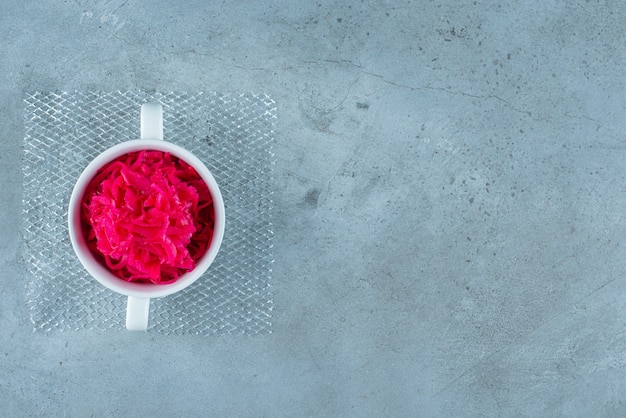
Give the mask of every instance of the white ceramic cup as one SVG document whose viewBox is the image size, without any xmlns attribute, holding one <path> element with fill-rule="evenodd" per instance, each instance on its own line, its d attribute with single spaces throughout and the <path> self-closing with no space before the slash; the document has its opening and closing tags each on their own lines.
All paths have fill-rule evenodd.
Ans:
<svg viewBox="0 0 626 418">
<path fill-rule="evenodd" d="M 130 330 L 147 330 L 150 298 L 164 297 L 186 288 L 198 279 L 208 268 L 215 259 L 223 239 L 225 224 L 225 213 L 223 199 L 216 181 L 206 166 L 190 152 L 179 146 L 163 140 L 163 120 L 162 106 L 158 104 L 144 104 L 141 108 L 141 139 L 124 142 L 107 149 L 93 160 L 82 172 L 71 194 L 68 212 L 69 234 L 73 248 L 81 263 L 96 280 L 111 290 L 128 296 L 126 320 L 126 327 Z M 81 227 L 81 204 L 86 188 L 99 169 L 111 161 L 125 154 L 141 150 L 156 150 L 170 153 L 184 161 L 194 168 L 207 185 L 212 196 L 215 215 L 214 231 L 211 242 L 206 252 L 197 263 L 194 269 L 181 275 L 178 280 L 170 284 L 131 283 L 117 277 L 97 260 L 88 247 Z"/>
</svg>

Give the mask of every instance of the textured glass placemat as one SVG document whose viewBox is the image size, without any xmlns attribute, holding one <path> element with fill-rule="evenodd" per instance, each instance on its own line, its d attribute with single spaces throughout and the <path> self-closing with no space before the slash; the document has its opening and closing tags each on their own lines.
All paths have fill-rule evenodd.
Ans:
<svg viewBox="0 0 626 418">
<path fill-rule="evenodd" d="M 170 334 L 221 334 L 238 333 L 251 334 L 271 332 L 271 314 L 273 305 L 270 283 L 272 267 L 272 170 L 275 159 L 272 150 L 276 105 L 269 96 L 252 94 L 109 92 L 67 92 L 63 93 L 29 93 L 24 100 L 25 132 L 23 162 L 23 188 L 24 244 L 21 253 L 26 266 L 27 301 L 34 330 L 114 328 L 124 331 L 126 298 L 103 287 L 88 275 L 74 254 L 67 231 L 67 206 L 74 183 L 86 165 L 106 148 L 126 140 L 139 138 L 140 104 L 154 101 L 163 104 L 165 139 L 189 149 L 204 162 L 216 178 L 224 198 L 227 218 L 225 236 L 216 260 L 203 277 L 181 292 L 151 301 L 149 331 Z"/>
</svg>

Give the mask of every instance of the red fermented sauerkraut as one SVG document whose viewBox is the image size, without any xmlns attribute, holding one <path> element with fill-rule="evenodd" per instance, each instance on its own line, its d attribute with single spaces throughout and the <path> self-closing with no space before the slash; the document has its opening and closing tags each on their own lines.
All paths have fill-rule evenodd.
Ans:
<svg viewBox="0 0 626 418">
<path fill-rule="evenodd" d="M 104 166 L 89 183 L 83 198 L 81 215 L 83 230 L 89 248 L 104 265 L 117 276 L 126 281 L 162 284 L 173 283 L 182 274 L 193 269 L 196 263 L 206 251 L 211 240 L 214 226 L 214 215 L 212 198 L 206 184 L 194 169 L 182 160 L 166 152 L 150 150 L 144 150 L 125 154 Z"/>
</svg>

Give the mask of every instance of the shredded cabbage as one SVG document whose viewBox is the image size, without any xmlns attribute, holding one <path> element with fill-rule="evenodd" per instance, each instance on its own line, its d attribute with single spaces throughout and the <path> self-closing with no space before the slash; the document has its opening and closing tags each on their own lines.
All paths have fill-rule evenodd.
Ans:
<svg viewBox="0 0 626 418">
<path fill-rule="evenodd" d="M 143 150 L 126 154 L 109 163 L 100 170 L 89 184 L 83 198 L 81 214 L 84 234 L 90 249 L 103 264 L 118 277 L 130 282 L 165 284 L 174 282 L 184 273 L 191 270 L 206 251 L 211 240 L 214 226 L 214 214 L 212 198 L 206 184 L 192 167 L 180 159 L 166 152 L 151 150 Z"/>
</svg>

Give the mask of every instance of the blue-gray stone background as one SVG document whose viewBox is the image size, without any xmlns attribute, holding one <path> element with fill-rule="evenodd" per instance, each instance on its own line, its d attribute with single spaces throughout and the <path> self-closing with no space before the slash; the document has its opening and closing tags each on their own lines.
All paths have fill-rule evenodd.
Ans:
<svg viewBox="0 0 626 418">
<path fill-rule="evenodd" d="M 7 416 L 626 416 L 626 258 L 625 250 L 626 6 L 614 0 L 532 1 L 259 1 L 255 2 L 80 0 L 6 0 L 0 18 L 0 148 L 0 322 L 0 406 Z M 276 102 L 273 214 L 274 241 L 272 333 L 203 336 L 132 333 L 122 329 L 34 332 L 27 307 L 26 267 L 22 258 L 22 150 L 25 94 L 36 91 L 174 91 L 266 94 Z"/>
</svg>

